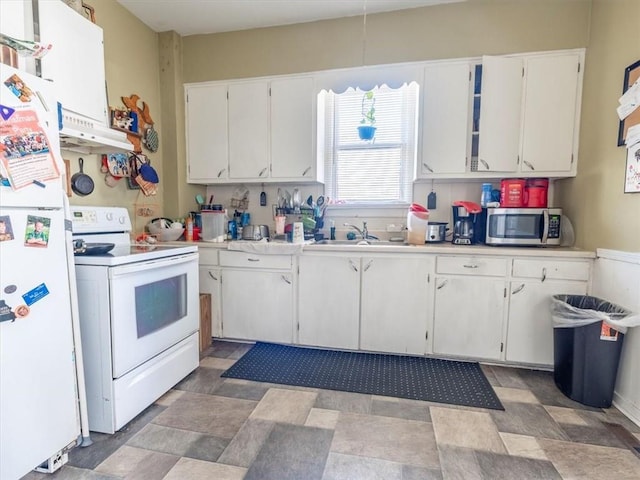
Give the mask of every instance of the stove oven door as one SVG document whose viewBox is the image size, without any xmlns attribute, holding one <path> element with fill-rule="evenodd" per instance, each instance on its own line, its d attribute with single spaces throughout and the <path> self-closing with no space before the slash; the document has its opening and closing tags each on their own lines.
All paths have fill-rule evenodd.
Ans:
<svg viewBox="0 0 640 480">
<path fill-rule="evenodd" d="M 118 378 L 195 332 L 199 327 L 199 293 L 197 253 L 163 258 L 156 260 L 113 267 L 109 268 L 113 377 Z"/>
</svg>

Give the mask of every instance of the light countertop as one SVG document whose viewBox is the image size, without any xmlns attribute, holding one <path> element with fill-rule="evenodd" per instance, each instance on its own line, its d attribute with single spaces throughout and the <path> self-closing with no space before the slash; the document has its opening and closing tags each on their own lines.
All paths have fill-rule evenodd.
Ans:
<svg viewBox="0 0 640 480">
<path fill-rule="evenodd" d="M 379 244 L 374 243 L 370 245 L 321 244 L 305 243 L 298 249 L 304 252 L 334 252 L 391 253 L 458 255 L 529 256 L 535 257 L 596 258 L 595 252 L 571 247 L 499 247 L 480 245 L 454 245 L 450 242 L 436 243 L 421 245 L 410 245 L 402 243 L 395 244 L 386 242 Z M 217 248 L 218 249 L 246 251 L 252 253 L 267 253 L 281 254 L 298 253 L 283 247 L 294 245 L 283 242 L 259 242 L 241 241 L 209 242 L 195 241 L 191 242 L 178 241 L 164 243 L 176 245 L 196 245 L 200 248 L 205 249 Z"/>
</svg>

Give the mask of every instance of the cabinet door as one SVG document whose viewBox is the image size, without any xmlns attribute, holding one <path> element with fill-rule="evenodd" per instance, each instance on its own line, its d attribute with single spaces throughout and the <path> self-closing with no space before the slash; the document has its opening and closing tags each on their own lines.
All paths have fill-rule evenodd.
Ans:
<svg viewBox="0 0 640 480">
<path fill-rule="evenodd" d="M 314 152 L 315 98 L 313 91 L 313 80 L 310 76 L 302 78 L 286 78 L 273 80 L 270 85 L 271 105 L 271 121 L 270 125 L 271 139 L 271 177 L 275 179 L 290 180 L 304 180 L 313 181 L 316 177 L 316 161 Z"/>
<path fill-rule="evenodd" d="M 225 269 L 223 273 L 222 288 L 222 309 L 223 337 L 271 342 L 292 343 L 293 313 L 293 285 L 292 274 L 288 272 Z"/>
<path fill-rule="evenodd" d="M 237 83 L 232 83 L 228 85 L 229 102 L 228 106 L 229 122 L 229 156 L 230 178 L 235 179 L 266 179 L 269 175 L 269 143 L 268 120 L 269 116 L 268 101 L 268 84 L 266 80 L 257 82 Z"/>
<path fill-rule="evenodd" d="M 522 149 L 522 171 L 527 172 L 542 171 L 551 172 L 571 170 L 574 151 L 574 139 L 577 132 L 577 110 L 580 55 L 575 53 L 552 56 L 533 57 L 526 60 L 525 92 Z"/>
<path fill-rule="evenodd" d="M 221 313 L 220 274 L 220 269 L 204 266 L 199 266 L 199 285 L 200 293 L 207 293 L 211 295 L 211 328 L 212 336 L 217 337 L 222 337 Z"/>
<path fill-rule="evenodd" d="M 359 319 L 360 268 L 360 259 L 348 257 L 301 255 L 299 261 L 298 318 L 299 323 L 298 340 L 299 344 L 351 349 L 358 349 Z"/>
<path fill-rule="evenodd" d="M 186 149 L 188 170 L 187 175 L 188 181 L 194 183 L 203 182 L 207 183 L 228 179 L 228 151 L 227 102 L 227 87 L 223 85 L 200 85 L 185 87 L 186 139 Z"/>
<path fill-rule="evenodd" d="M 384 352 L 392 352 L 423 355 L 426 351 L 426 336 L 428 325 L 430 299 L 432 298 L 432 289 L 429 283 L 432 261 L 428 258 L 404 258 L 398 256 L 385 258 L 381 257 L 372 258 L 364 257 L 362 261 L 362 283 L 361 326 L 360 349 Z"/>
<path fill-rule="evenodd" d="M 502 331 L 504 308 L 504 293 L 506 285 L 504 280 L 486 277 L 450 277 L 438 276 L 435 281 L 434 318 L 434 353 L 448 355 L 497 360 L 501 358 L 502 342 Z"/>
<path fill-rule="evenodd" d="M 550 309 L 551 295 L 564 294 L 586 295 L 588 283 L 572 281 L 512 281 L 510 287 L 510 295 L 508 325 L 506 348 L 506 360 L 512 362 L 519 362 L 549 366 L 554 364 L 554 341 L 553 324 Z"/>
<path fill-rule="evenodd" d="M 516 171 L 518 167 L 518 157 L 520 145 L 522 91 L 523 77 L 522 79 L 523 63 L 522 58 L 510 58 L 485 56 L 482 60 L 482 70 L 481 103 L 479 125 L 479 152 L 478 171 Z"/>
<path fill-rule="evenodd" d="M 54 80 L 56 86 L 57 99 L 65 109 L 93 119 L 104 125 L 108 125 L 103 38 L 103 30 L 62 2 L 42 0 L 38 1 L 40 36 L 43 42 L 55 45 L 41 60 L 42 78 Z"/>
<path fill-rule="evenodd" d="M 424 85 L 422 91 L 422 158 L 419 164 L 418 173 L 419 177 L 428 177 L 432 174 L 445 173 L 464 173 L 466 169 L 469 118 L 470 70 L 469 64 L 456 64 L 452 65 L 438 65 L 424 68 Z"/>
</svg>

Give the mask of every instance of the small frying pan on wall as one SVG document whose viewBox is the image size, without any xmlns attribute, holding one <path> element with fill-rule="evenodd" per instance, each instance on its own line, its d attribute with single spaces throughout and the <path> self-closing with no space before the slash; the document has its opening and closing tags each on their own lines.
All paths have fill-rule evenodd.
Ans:
<svg viewBox="0 0 640 480">
<path fill-rule="evenodd" d="M 94 189 L 94 183 L 91 177 L 83 172 L 83 165 L 84 161 L 83 158 L 78 158 L 80 171 L 74 174 L 71 178 L 71 185 L 73 192 L 80 196 L 84 196 L 88 195 L 92 193 Z"/>
</svg>

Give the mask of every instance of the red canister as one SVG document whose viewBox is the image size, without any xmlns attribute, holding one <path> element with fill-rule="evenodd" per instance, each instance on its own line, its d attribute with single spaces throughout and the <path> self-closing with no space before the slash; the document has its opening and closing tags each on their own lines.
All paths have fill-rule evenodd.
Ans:
<svg viewBox="0 0 640 480">
<path fill-rule="evenodd" d="M 513 178 L 511 179 L 503 179 L 501 182 L 501 189 L 500 206 L 504 208 L 519 208 L 525 206 L 525 187 L 526 183 L 525 179 Z"/>
<path fill-rule="evenodd" d="M 531 208 L 547 208 L 547 200 L 549 180 L 548 178 L 530 178 L 532 179 L 527 179 L 525 187 L 525 206 Z"/>
</svg>

